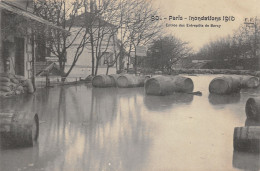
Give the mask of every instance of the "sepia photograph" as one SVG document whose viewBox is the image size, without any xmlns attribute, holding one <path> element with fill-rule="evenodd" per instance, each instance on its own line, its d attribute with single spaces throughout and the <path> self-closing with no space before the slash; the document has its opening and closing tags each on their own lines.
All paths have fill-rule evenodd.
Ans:
<svg viewBox="0 0 260 171">
<path fill-rule="evenodd" d="M 254 0 L 92 0 L 0 0 L 0 171 L 260 171 L 260 1 Z"/>
</svg>

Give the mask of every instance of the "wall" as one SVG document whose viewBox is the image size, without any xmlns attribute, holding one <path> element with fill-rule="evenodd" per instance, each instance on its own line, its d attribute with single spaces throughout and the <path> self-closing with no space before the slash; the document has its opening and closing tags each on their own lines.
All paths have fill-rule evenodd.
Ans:
<svg viewBox="0 0 260 171">
<path fill-rule="evenodd" d="M 23 69 L 24 74 L 23 76 L 26 78 L 31 78 L 32 74 L 32 61 L 31 63 L 32 58 L 32 54 L 33 52 L 32 47 L 32 43 L 30 40 L 29 34 L 30 36 L 31 34 L 31 29 L 29 28 L 25 31 L 27 31 L 27 36 L 23 35 L 14 35 L 16 34 L 11 32 L 6 35 L 5 41 L 3 42 L 3 37 L 0 37 L 0 38 L 2 45 L 2 49 L 3 47 L 3 43 L 5 42 L 6 43 L 13 44 L 13 46 L 8 47 L 8 53 L 6 57 L 9 57 L 10 61 L 10 70 L 9 72 L 17 75 L 21 75 L 23 74 L 21 73 L 17 73 L 15 72 L 16 56 L 15 37 L 23 38 L 24 43 L 23 50 L 24 51 L 23 56 L 24 56 L 23 65 L 24 71 Z M 4 57 L 2 53 L 1 52 L 0 63 L 0 72 L 4 72 L 4 65 L 3 67 Z M 6 23 L 2 23 L 7 25 L 12 21 L 12 17 L 10 21 L 7 21 L 6 19 Z M 0 17 L 7 17 L 8 13 L 5 13 L 5 16 L 4 14 Z M 2 20 L 1 20 L 2 22 L 4 21 Z"/>
<path fill-rule="evenodd" d="M 90 43 L 88 43 L 83 51 L 76 64 L 76 67 L 81 68 L 86 68 L 86 70 L 90 70 L 88 69 L 91 68 L 92 64 L 92 59 L 91 48 Z M 80 35 L 79 37 L 67 51 L 67 60 L 66 64 L 67 66 L 71 65 L 74 59 L 75 54 L 78 46 L 81 40 L 81 37 L 84 35 Z M 98 74 L 105 73 L 106 67 L 108 65 L 104 64 L 104 59 L 102 56 L 100 63 L 101 64 L 98 69 Z M 113 56 L 114 58 L 114 43 L 112 38 L 111 37 L 110 42 L 108 48 L 106 51 L 107 52 L 111 53 Z M 106 36 L 105 36 L 103 41 L 101 51 L 105 51 L 106 47 L 108 39 L 108 35 Z M 74 38 L 76 33 L 79 28 L 73 28 L 71 32 L 72 34 L 70 38 L 71 38 L 71 41 Z M 114 67 L 110 68 L 110 70 L 114 70 L 116 69 L 111 69 L 116 67 L 116 64 L 114 64 Z M 95 65 L 96 63 L 96 58 L 95 60 Z M 77 69 L 72 69 L 75 70 Z"/>
<path fill-rule="evenodd" d="M 90 76 L 92 71 L 91 67 L 85 67 L 79 66 L 75 66 L 71 72 L 69 76 L 70 77 L 77 77 L 86 78 L 89 74 Z M 106 72 L 107 68 L 100 67 L 98 70 L 98 74 L 106 74 Z M 108 74 L 116 74 L 116 68 L 110 68 Z M 70 66 L 66 66 L 65 69 L 65 71 L 68 71 L 69 67 Z"/>
</svg>

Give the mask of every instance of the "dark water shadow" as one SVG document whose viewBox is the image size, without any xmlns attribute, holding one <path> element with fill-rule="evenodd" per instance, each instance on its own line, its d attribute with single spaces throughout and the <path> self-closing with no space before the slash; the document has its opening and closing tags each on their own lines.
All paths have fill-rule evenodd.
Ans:
<svg viewBox="0 0 260 171">
<path fill-rule="evenodd" d="M 138 102 L 137 96 L 142 93 L 142 89 L 130 90 L 118 93 L 116 88 L 104 89 L 89 89 L 84 86 L 80 87 L 62 87 L 40 90 L 36 92 L 34 100 L 27 100 L 23 102 L 16 108 L 13 102 L 8 101 L 6 109 L 13 108 L 17 109 L 22 107 L 26 108 L 30 108 L 38 113 L 40 118 L 40 122 L 43 121 L 40 125 L 39 148 L 40 154 L 35 151 L 35 147 L 10 150 L 8 149 L 0 150 L 0 170 L 51 170 L 141 170 L 147 160 L 151 143 L 151 139 L 147 125 L 145 120 L 142 116 L 142 108 Z M 125 110 L 127 101 L 131 101 L 132 106 L 130 110 Z"/>
<path fill-rule="evenodd" d="M 213 105 L 219 105 L 228 104 L 232 104 L 239 103 L 241 95 L 240 97 L 240 93 L 238 93 L 227 95 L 223 95 L 211 94 L 213 93 L 209 94 L 208 98 L 210 103 Z"/>
<path fill-rule="evenodd" d="M 250 153 L 234 151 L 233 154 L 233 159 L 232 163 L 234 168 L 237 168 L 242 170 L 251 171 L 258 171 L 260 168 L 260 154 L 258 153 Z"/>
<path fill-rule="evenodd" d="M 173 104 L 190 104 L 193 100 L 193 95 L 184 93 L 174 93 L 173 95 L 165 96 L 152 96 L 146 95 L 144 98 L 144 103 L 147 108 L 148 109 L 154 111 L 159 111 L 169 109 L 171 108 Z"/>
</svg>

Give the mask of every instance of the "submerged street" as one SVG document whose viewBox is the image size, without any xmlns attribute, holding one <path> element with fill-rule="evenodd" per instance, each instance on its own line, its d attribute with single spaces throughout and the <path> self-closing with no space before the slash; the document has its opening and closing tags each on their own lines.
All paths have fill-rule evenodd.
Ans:
<svg viewBox="0 0 260 171">
<path fill-rule="evenodd" d="M 246 122 L 245 105 L 248 98 L 260 96 L 260 89 L 242 89 L 239 94 L 220 96 L 209 94 L 208 85 L 217 75 L 201 75 L 197 76 L 189 76 L 194 81 L 194 91 L 201 91 L 203 96 L 196 96 L 178 93 L 170 96 L 146 96 L 143 88 L 95 88 L 85 85 L 75 85 L 42 89 L 38 89 L 34 95 L 22 95 L 18 97 L 0 98 L 0 104 L 1 110 L 6 111 L 12 110 L 29 112 L 27 114 L 38 113 L 40 121 L 40 130 L 38 143 L 28 148 L 0 148 L 0 171 L 28 170 L 67 171 L 93 171 L 97 170 L 118 171 L 167 171 L 182 170 L 187 171 L 194 170 L 204 171 L 209 170 L 213 171 L 226 170 L 260 170 L 260 155 L 253 154 L 233 152 L 233 132 L 235 127 L 250 125 L 249 121 Z"/>
</svg>

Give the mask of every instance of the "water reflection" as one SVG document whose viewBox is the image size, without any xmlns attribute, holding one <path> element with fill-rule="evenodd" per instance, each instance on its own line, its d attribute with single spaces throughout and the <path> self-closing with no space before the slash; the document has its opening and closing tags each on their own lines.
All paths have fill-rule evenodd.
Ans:
<svg viewBox="0 0 260 171">
<path fill-rule="evenodd" d="M 85 135 L 84 151 L 82 155 L 85 170 L 139 170 L 145 162 L 149 146 L 149 135 L 147 132 L 146 125 L 143 121 L 140 111 L 140 104 L 137 103 L 137 96 L 140 92 L 135 90 L 127 92 L 123 92 L 121 91 L 117 93 L 118 89 L 111 89 L 108 91 L 104 89 L 92 89 L 91 111 L 91 116 L 87 122 L 89 122 L 82 131 Z M 129 105 L 125 105 L 127 101 Z M 113 121 L 117 120 L 117 122 Z"/>
<path fill-rule="evenodd" d="M 175 104 L 189 104 L 191 103 L 193 99 L 193 95 L 184 93 L 174 93 L 173 95 L 167 96 L 152 96 L 146 95 L 144 98 L 144 103 L 146 107 L 150 110 L 155 111 L 159 111 L 168 109 L 172 108 L 172 105 Z"/>
<path fill-rule="evenodd" d="M 208 98 L 210 103 L 214 105 L 230 104 L 239 103 L 240 99 L 240 93 L 238 93 L 227 95 L 222 95 L 212 94 L 213 93 L 209 94 Z"/>
<path fill-rule="evenodd" d="M 142 106 L 140 103 L 142 90 L 139 88 L 126 91 L 114 88 L 106 89 L 90 88 L 85 86 L 71 87 L 66 86 L 40 90 L 31 98 L 25 96 L 23 100 L 5 101 L 6 106 L 1 103 L 4 109 L 24 109 L 33 110 L 40 115 L 40 129 L 39 144 L 37 156 L 30 156 L 36 152 L 34 147 L 21 149 L 23 153 L 13 156 L 21 150 L 12 150 L 0 151 L 1 170 L 17 170 L 20 168 L 27 170 L 118 170 L 141 170 L 146 162 L 151 142 L 149 130 L 141 112 Z M 21 156 L 25 156 L 24 161 L 20 160 Z M 17 160 L 21 162 L 13 162 Z"/>
<path fill-rule="evenodd" d="M 35 164 L 39 159 L 39 147 L 37 143 L 34 147 L 26 148 L 8 149 L 1 149 L 0 154 L 0 169 L 1 171 L 5 171 L 26 170 L 33 170 L 34 166 L 34 162 Z"/>
<path fill-rule="evenodd" d="M 34 153 L 35 147 L 19 149 L 0 149 L 0 170 L 19 170 L 19 168 L 26 170 L 83 170 L 153 170 L 191 170 L 195 168 L 202 170 L 238 170 L 235 167 L 240 168 L 250 169 L 250 166 L 246 168 L 247 163 L 235 162 L 242 156 L 235 154 L 233 159 L 234 167 L 231 167 L 233 153 L 232 144 L 233 135 L 231 130 L 235 127 L 245 123 L 244 103 L 253 94 L 241 93 L 241 98 L 236 96 L 223 103 L 226 99 L 211 101 L 215 98 L 208 97 L 208 84 L 213 77 L 199 76 L 194 79 L 194 84 L 205 96 L 200 97 L 184 94 L 178 94 L 163 97 L 145 96 L 142 88 L 118 89 L 114 88 L 104 89 L 98 89 L 86 86 L 68 86 L 37 90 L 33 98 L 25 97 L 26 100 L 0 100 L 0 109 L 31 110 L 39 114 L 40 122 L 40 131 L 38 152 Z M 215 104 L 234 103 L 240 103 L 216 110 Z M 160 110 L 166 110 L 175 115 L 160 115 Z M 256 161 L 257 156 L 251 160 Z M 254 166 L 252 170 L 259 168 Z"/>
<path fill-rule="evenodd" d="M 251 153 L 241 152 L 234 151 L 233 154 L 233 167 L 243 170 L 248 171 L 258 171 L 260 168 L 260 154 Z"/>
<path fill-rule="evenodd" d="M 118 96 L 122 98 L 123 96 L 123 98 L 126 97 L 126 98 L 133 97 L 139 95 L 144 95 L 144 88 L 142 87 L 138 87 L 136 88 L 118 88 L 117 93 L 118 91 Z"/>
<path fill-rule="evenodd" d="M 20 111 L 31 113 L 33 111 L 35 111 L 35 95 L 27 94 L 21 94 L 23 95 L 9 97 L 7 98 L 0 98 L 0 107 L 1 111 L 8 111 L 15 112 L 13 111 L 22 112 Z"/>
</svg>

